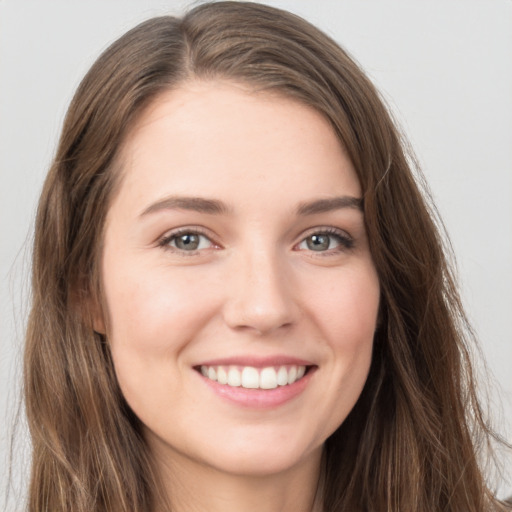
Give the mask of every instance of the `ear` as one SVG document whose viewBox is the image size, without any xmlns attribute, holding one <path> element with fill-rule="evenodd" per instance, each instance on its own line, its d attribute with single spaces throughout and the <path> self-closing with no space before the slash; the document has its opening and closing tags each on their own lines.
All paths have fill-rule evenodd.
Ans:
<svg viewBox="0 0 512 512">
<path fill-rule="evenodd" d="M 91 291 L 89 286 L 83 285 L 75 288 L 71 295 L 71 299 L 73 307 L 78 315 L 86 325 L 97 333 L 104 336 L 106 335 L 106 325 L 104 309 L 101 299 L 99 298 L 97 294 Z"/>
<path fill-rule="evenodd" d="M 103 309 L 98 300 L 91 299 L 90 302 L 93 303 L 89 305 L 93 329 L 95 332 L 104 336 L 106 335 L 106 328 L 104 316 Z"/>
</svg>

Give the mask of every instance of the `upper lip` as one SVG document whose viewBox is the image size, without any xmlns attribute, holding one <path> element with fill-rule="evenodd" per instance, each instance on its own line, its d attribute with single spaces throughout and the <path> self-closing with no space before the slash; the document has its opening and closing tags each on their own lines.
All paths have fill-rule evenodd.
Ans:
<svg viewBox="0 0 512 512">
<path fill-rule="evenodd" d="M 197 366 L 239 366 L 259 368 L 290 365 L 305 366 L 312 366 L 315 364 L 310 361 L 292 356 L 280 355 L 268 356 L 263 357 L 259 356 L 239 356 L 220 358 L 204 361 L 198 364 Z"/>
</svg>

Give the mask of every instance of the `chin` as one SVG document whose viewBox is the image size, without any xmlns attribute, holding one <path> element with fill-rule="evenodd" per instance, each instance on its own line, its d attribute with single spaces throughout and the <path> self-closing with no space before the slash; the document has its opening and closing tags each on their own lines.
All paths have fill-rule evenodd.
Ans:
<svg viewBox="0 0 512 512">
<path fill-rule="evenodd" d="M 261 477 L 269 475 L 276 475 L 309 464 L 317 465 L 320 461 L 323 447 L 323 439 L 307 439 L 290 435 L 288 427 L 283 434 L 283 429 L 261 429 L 233 432 L 224 439 L 219 439 L 214 448 L 207 449 L 202 453 L 206 454 L 210 465 L 225 473 Z"/>
<path fill-rule="evenodd" d="M 295 453 L 291 453 L 287 450 L 280 449 L 268 450 L 251 450 L 244 453 L 229 454 L 223 458 L 222 464 L 216 463 L 213 467 L 219 471 L 226 474 L 249 477 L 260 477 L 275 476 L 297 470 L 302 467 L 311 466 L 316 467 L 320 462 L 322 451 L 322 445 L 316 449 L 307 453 L 302 453 L 300 457 Z"/>
</svg>

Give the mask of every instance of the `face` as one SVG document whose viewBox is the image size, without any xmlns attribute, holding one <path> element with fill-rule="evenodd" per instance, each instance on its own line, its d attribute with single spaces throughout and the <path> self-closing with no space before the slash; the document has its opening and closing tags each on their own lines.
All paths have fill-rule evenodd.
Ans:
<svg viewBox="0 0 512 512">
<path fill-rule="evenodd" d="M 359 397 L 368 374 L 379 301 L 379 284 L 368 246 L 361 207 L 361 189 L 353 167 L 328 122 L 317 111 L 281 96 L 252 92 L 234 83 L 190 83 L 164 94 L 141 116 L 122 149 L 122 180 L 107 217 L 102 267 L 105 312 L 96 319 L 96 329 L 107 333 L 121 390 L 142 424 L 152 453 L 170 465 L 180 461 L 229 473 L 248 474 L 273 474 L 318 460 L 324 441 L 344 420 Z"/>
</svg>

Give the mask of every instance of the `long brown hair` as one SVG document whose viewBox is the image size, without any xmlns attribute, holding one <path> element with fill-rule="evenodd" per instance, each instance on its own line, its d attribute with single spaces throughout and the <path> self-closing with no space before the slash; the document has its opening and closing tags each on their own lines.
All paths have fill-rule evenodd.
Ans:
<svg viewBox="0 0 512 512">
<path fill-rule="evenodd" d="M 220 2 L 198 6 L 182 18 L 160 17 L 146 21 L 124 35 L 100 56 L 80 85 L 69 108 L 56 155 L 43 189 L 37 215 L 33 261 L 33 300 L 26 341 L 25 364 L 25 400 L 33 447 L 29 511 L 114 511 L 139 512 L 152 510 L 158 487 L 138 421 L 120 394 L 106 340 L 93 331 L 90 304 L 101 299 L 100 261 L 105 216 L 121 179 L 119 148 L 137 116 L 163 91 L 173 89 L 185 80 L 221 78 L 245 83 L 256 89 L 278 92 L 313 107 L 329 120 L 353 162 L 363 190 L 365 222 L 382 293 L 380 317 L 370 373 L 362 395 L 347 419 L 325 443 L 324 511 L 406 511 L 411 512 L 504 510 L 486 485 L 479 458 L 494 435 L 487 426 L 478 401 L 469 354 L 473 337 L 465 317 L 434 216 L 413 177 L 414 161 L 375 89 L 354 61 L 330 38 L 297 16 L 264 5 L 240 2 Z"/>
</svg>

